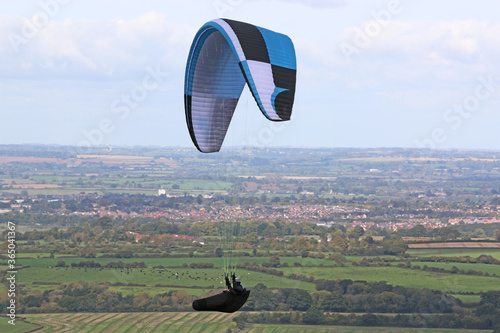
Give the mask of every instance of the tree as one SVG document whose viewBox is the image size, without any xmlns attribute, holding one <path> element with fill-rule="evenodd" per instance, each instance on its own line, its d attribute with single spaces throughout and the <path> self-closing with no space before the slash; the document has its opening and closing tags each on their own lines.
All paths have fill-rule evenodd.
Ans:
<svg viewBox="0 0 500 333">
<path fill-rule="evenodd" d="M 366 283 L 362 282 L 354 282 L 347 287 L 346 294 L 350 294 L 355 295 L 359 294 L 366 293 L 369 291 L 369 287 Z"/>
<path fill-rule="evenodd" d="M 497 229 L 495 232 L 494 236 L 497 241 L 500 242 L 500 229 Z"/>
<path fill-rule="evenodd" d="M 472 236 L 472 237 L 479 238 L 485 238 L 487 237 L 484 231 L 485 230 L 481 228 L 477 228 L 473 231 Z"/>
<path fill-rule="evenodd" d="M 406 246 L 402 238 L 398 235 L 394 233 L 385 237 L 384 238 L 381 244 L 384 252 L 384 254 L 394 255 L 398 255 L 403 254 L 406 250 Z"/>
<path fill-rule="evenodd" d="M 257 233 L 255 232 L 251 232 L 245 237 L 247 242 L 251 245 L 257 245 L 259 240 L 259 237 Z"/>
<path fill-rule="evenodd" d="M 196 201 L 198 204 L 202 204 L 203 200 L 203 196 L 200 194 L 196 197 Z"/>
<path fill-rule="evenodd" d="M 63 260 L 59 260 L 55 266 L 56 267 L 66 267 L 66 265 L 64 261 Z"/>
<path fill-rule="evenodd" d="M 293 243 L 293 247 L 298 251 L 303 251 L 308 250 L 309 246 L 309 245 L 306 238 L 303 236 L 297 236 L 299 237 L 295 237 Z"/>
<path fill-rule="evenodd" d="M 265 232 L 268 226 L 269 225 L 265 222 L 262 222 L 257 228 L 257 232 L 259 236 L 268 236 L 266 232 Z"/>
<path fill-rule="evenodd" d="M 323 312 L 324 311 L 319 311 L 316 309 L 312 309 L 312 308 L 308 310 L 303 314 L 303 323 L 307 325 L 319 325 L 324 323 L 325 321 L 325 316 Z"/>
<path fill-rule="evenodd" d="M 483 304 L 493 304 L 495 307 L 500 309 L 500 291 L 487 291 L 489 292 L 481 293 L 480 302 L 481 306 Z"/>
<path fill-rule="evenodd" d="M 408 229 L 407 235 L 410 237 L 425 237 L 427 234 L 425 227 L 422 225 L 417 225 L 415 226 L 409 230 Z"/>
<path fill-rule="evenodd" d="M 396 312 L 404 306 L 405 300 L 405 296 L 394 293 L 388 291 L 384 291 L 384 292 L 374 295 L 373 299 L 372 310 L 373 311 L 390 313 L 391 312 Z"/>
<path fill-rule="evenodd" d="M 292 310 L 301 311 L 307 311 L 311 306 L 312 302 L 312 298 L 310 294 L 306 290 L 300 289 L 294 289 L 289 295 L 286 303 L 289 305 Z"/>
<path fill-rule="evenodd" d="M 366 326 L 373 326 L 377 325 L 378 319 L 379 318 L 375 315 L 370 313 L 368 313 L 361 316 L 361 325 Z"/>
<path fill-rule="evenodd" d="M 242 330 L 246 327 L 246 323 L 248 319 L 246 314 L 244 313 L 243 313 L 238 316 L 234 317 L 232 320 L 236 323 L 238 330 Z"/>
<path fill-rule="evenodd" d="M 351 231 L 352 238 L 359 239 L 362 235 L 363 237 L 364 232 L 364 228 L 360 226 L 355 226 Z"/>
<path fill-rule="evenodd" d="M 319 310 L 325 311 L 329 311 L 328 303 L 331 295 L 331 293 L 327 291 L 323 290 L 319 291 L 315 291 L 311 293 L 311 296 L 313 300 L 314 307 L 318 309 Z"/>
<path fill-rule="evenodd" d="M 80 255 L 83 257 L 88 258 L 96 258 L 97 250 L 95 247 L 91 246 L 87 246 L 80 251 Z"/>
<path fill-rule="evenodd" d="M 340 312 L 345 310 L 344 302 L 342 295 L 339 291 L 330 292 L 325 290 L 315 291 L 310 294 L 313 300 L 314 309 L 320 311 L 329 311 Z"/>
<path fill-rule="evenodd" d="M 216 247 L 215 254 L 216 256 L 220 258 L 221 257 L 223 256 L 223 249 L 219 247 L 217 249 Z"/>
<path fill-rule="evenodd" d="M 334 253 L 329 256 L 329 259 L 334 261 L 338 266 L 343 267 L 344 267 L 347 260 L 344 256 L 338 253 Z"/>
<path fill-rule="evenodd" d="M 91 226 L 94 227 L 100 226 L 102 229 L 108 229 L 112 228 L 113 222 L 112 218 L 109 216 L 103 216 L 93 222 L 92 222 Z"/>
<path fill-rule="evenodd" d="M 271 267 L 279 267 L 281 266 L 280 257 L 276 255 L 275 256 L 271 256 L 269 262 Z"/>
<path fill-rule="evenodd" d="M 344 240 L 340 235 L 336 235 L 332 241 L 332 244 L 336 250 L 340 252 L 344 252 L 347 248 L 347 245 Z"/>
<path fill-rule="evenodd" d="M 476 310 L 476 315 L 479 316 L 493 315 L 497 314 L 498 311 L 494 304 L 488 303 L 487 303 L 480 305 Z"/>
</svg>

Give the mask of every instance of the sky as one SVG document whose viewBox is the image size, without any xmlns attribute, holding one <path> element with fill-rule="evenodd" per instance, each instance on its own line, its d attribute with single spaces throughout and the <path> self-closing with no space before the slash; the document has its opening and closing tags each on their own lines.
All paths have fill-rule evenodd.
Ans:
<svg viewBox="0 0 500 333">
<path fill-rule="evenodd" d="M 297 81 L 295 101 L 291 121 L 278 123 L 267 121 L 262 115 L 248 89 L 244 90 L 237 107 L 223 147 L 391 147 L 447 149 L 500 150 L 500 2 L 491 0 L 286 0 L 198 0 L 176 1 L 154 0 L 32 0 L 16 1 L 0 0 L 0 144 L 22 144 L 31 143 L 88 146 L 93 145 L 193 147 L 185 122 L 183 95 L 185 66 L 190 46 L 197 31 L 207 21 L 221 17 L 247 22 L 288 35 L 294 43 L 297 60 Z"/>
</svg>

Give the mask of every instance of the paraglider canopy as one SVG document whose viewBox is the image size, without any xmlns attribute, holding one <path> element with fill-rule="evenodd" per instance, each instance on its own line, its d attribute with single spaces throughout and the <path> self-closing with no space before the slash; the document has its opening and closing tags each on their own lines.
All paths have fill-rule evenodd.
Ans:
<svg viewBox="0 0 500 333">
<path fill-rule="evenodd" d="M 296 76 L 296 62 L 294 46 L 290 38 L 283 34 L 242 22 L 226 19 L 215 19 L 202 26 L 194 38 L 189 54 L 186 68 L 184 96 L 187 126 L 194 145 L 202 152 L 216 152 L 220 150 L 235 109 L 246 82 L 261 111 L 270 121 L 285 121 L 290 119 L 294 100 Z"/>
<path fill-rule="evenodd" d="M 233 291 L 223 291 L 222 293 L 209 297 L 197 300 L 194 301 L 192 305 L 194 310 L 201 311 L 216 311 L 221 312 L 232 313 L 239 310 L 243 306 L 247 300 L 251 291 L 244 289 L 244 291 L 240 293 L 237 293 Z"/>
</svg>

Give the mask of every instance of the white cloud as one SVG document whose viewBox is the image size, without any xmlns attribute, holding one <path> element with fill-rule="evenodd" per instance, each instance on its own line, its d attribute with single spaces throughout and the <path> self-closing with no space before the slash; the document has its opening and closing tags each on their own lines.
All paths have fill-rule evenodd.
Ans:
<svg viewBox="0 0 500 333">
<path fill-rule="evenodd" d="M 163 61 L 164 65 L 178 65 L 180 54 L 186 55 L 195 30 L 189 26 L 171 23 L 165 14 L 149 12 L 130 20 L 81 20 L 70 19 L 63 21 L 51 21 L 34 36 L 26 39 L 26 43 L 19 44 L 19 53 L 14 53 L 11 45 L 4 40 L 0 45 L 0 53 L 5 60 L 0 68 L 4 76 L 30 76 L 47 77 L 58 76 L 70 79 L 81 77 L 93 77 L 103 79 L 118 79 L 138 70 L 142 71 L 146 65 L 151 65 Z M 5 17 L 4 21 L 1 17 L 0 34 L 4 35 L 15 34 L 22 37 L 23 27 L 31 21 L 27 18 L 15 17 Z"/>
<path fill-rule="evenodd" d="M 358 27 L 348 27 L 341 35 L 338 45 L 352 45 L 357 52 L 353 52 L 350 57 L 350 62 L 346 61 L 344 65 L 354 68 L 362 68 L 379 71 L 389 78 L 408 82 L 437 80 L 442 81 L 453 80 L 466 81 L 483 74 L 497 73 L 498 57 L 500 53 L 500 24 L 471 20 L 466 20 L 443 22 L 433 22 L 393 20 L 385 27 L 381 28 L 378 34 L 367 37 L 366 30 L 369 25 L 378 23 L 374 21 L 368 21 Z"/>
</svg>

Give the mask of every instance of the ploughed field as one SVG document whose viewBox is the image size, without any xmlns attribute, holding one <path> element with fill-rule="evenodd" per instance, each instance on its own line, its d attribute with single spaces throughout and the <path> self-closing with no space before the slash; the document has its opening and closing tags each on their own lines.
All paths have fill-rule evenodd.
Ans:
<svg viewBox="0 0 500 333">
<path fill-rule="evenodd" d="M 165 332 L 174 333 L 189 332 L 212 333 L 228 332 L 255 333 L 259 332 L 288 333 L 302 332 L 321 333 L 331 332 L 340 333 L 360 333 L 364 332 L 383 333 L 412 333 L 423 332 L 423 328 L 413 328 L 363 327 L 330 326 L 282 325 L 253 324 L 239 330 L 233 320 L 239 313 L 230 314 L 206 312 L 157 312 L 155 313 L 73 313 L 51 314 L 33 314 L 25 315 L 28 324 L 20 323 L 19 330 L 1 332 L 26 332 L 38 328 L 37 332 L 78 332 L 107 333 L 118 332 L 122 333 L 129 332 Z M 484 333 L 491 332 L 491 330 L 433 329 L 426 328 L 424 332 L 431 333 Z"/>
</svg>

